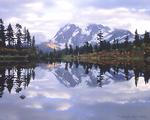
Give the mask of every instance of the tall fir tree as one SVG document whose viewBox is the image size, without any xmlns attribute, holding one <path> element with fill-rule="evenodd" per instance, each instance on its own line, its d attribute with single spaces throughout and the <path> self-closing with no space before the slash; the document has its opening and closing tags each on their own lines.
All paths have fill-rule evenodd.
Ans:
<svg viewBox="0 0 150 120">
<path fill-rule="evenodd" d="M 72 45 L 69 45 L 69 54 L 73 54 L 73 50 Z"/>
<path fill-rule="evenodd" d="M 84 49 L 85 53 L 89 53 L 90 49 L 89 48 L 89 43 L 87 42 L 85 42 L 85 48 L 84 46 L 85 51 Z"/>
<path fill-rule="evenodd" d="M 112 49 L 117 50 L 118 48 L 118 43 L 117 39 L 114 38 L 112 46 Z"/>
<path fill-rule="evenodd" d="M 137 30 L 137 28 L 135 32 L 135 36 L 134 45 L 136 46 L 140 46 L 140 38 Z"/>
<path fill-rule="evenodd" d="M 17 33 L 16 34 L 17 43 L 17 47 L 19 50 L 22 46 L 22 31 L 21 33 L 22 26 L 20 24 L 16 24 Z"/>
<path fill-rule="evenodd" d="M 98 52 L 98 45 L 96 43 L 94 46 L 94 51 L 97 52 Z"/>
<path fill-rule="evenodd" d="M 6 45 L 5 41 L 6 43 L 5 30 L 4 24 L 2 19 L 0 19 L 0 45 L 1 47 L 5 47 Z"/>
<path fill-rule="evenodd" d="M 12 28 L 11 24 L 9 24 L 6 31 L 6 40 L 8 43 L 8 47 L 13 47 L 15 44 L 14 36 L 14 32 Z"/>
<path fill-rule="evenodd" d="M 97 35 L 97 39 L 99 43 L 100 51 L 101 49 L 102 45 L 101 47 L 103 40 L 103 31 L 102 33 L 101 29 Z"/>
<path fill-rule="evenodd" d="M 65 47 L 65 54 L 67 55 L 69 52 L 68 44 L 66 42 Z"/>
<path fill-rule="evenodd" d="M 35 36 L 33 36 L 32 39 L 32 46 L 31 44 L 32 48 L 35 48 Z"/>
<path fill-rule="evenodd" d="M 75 54 L 78 55 L 79 55 L 79 47 L 77 45 L 74 51 Z"/>
<path fill-rule="evenodd" d="M 127 48 L 129 44 L 129 38 L 128 36 L 125 38 L 124 47 Z"/>
<path fill-rule="evenodd" d="M 24 27 L 23 34 L 23 42 L 25 47 L 27 47 L 27 31 L 26 27 Z"/>
<path fill-rule="evenodd" d="M 145 30 L 144 39 L 144 43 L 150 43 L 150 37 L 148 32 L 146 31 Z"/>
<path fill-rule="evenodd" d="M 93 51 L 93 47 L 91 43 L 89 46 L 89 52 L 92 53 Z"/>
<path fill-rule="evenodd" d="M 31 38 L 29 30 L 27 30 L 27 37 L 26 35 L 27 39 L 27 44 L 28 48 L 31 47 Z"/>
</svg>

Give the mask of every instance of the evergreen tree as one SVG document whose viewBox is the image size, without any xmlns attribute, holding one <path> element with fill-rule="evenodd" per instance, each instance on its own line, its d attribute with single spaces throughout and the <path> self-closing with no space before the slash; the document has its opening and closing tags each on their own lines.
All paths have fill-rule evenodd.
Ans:
<svg viewBox="0 0 150 120">
<path fill-rule="evenodd" d="M 69 53 L 69 49 L 67 43 L 65 45 L 65 54 L 67 55 Z"/>
<path fill-rule="evenodd" d="M 90 43 L 89 48 L 89 52 L 92 53 L 93 51 L 93 47 Z"/>
<path fill-rule="evenodd" d="M 98 45 L 96 43 L 94 46 L 94 51 L 97 52 L 98 52 Z"/>
<path fill-rule="evenodd" d="M 10 47 L 14 46 L 15 42 L 14 38 L 14 34 L 11 24 L 9 24 L 6 32 L 6 39 L 8 43 L 8 47 Z"/>
<path fill-rule="evenodd" d="M 134 42 L 135 46 L 139 46 L 140 44 L 140 40 L 139 35 L 137 30 L 136 28 L 135 34 L 135 38 Z"/>
<path fill-rule="evenodd" d="M 150 43 L 150 37 L 148 32 L 146 31 L 145 30 L 144 39 L 144 43 Z"/>
<path fill-rule="evenodd" d="M 73 54 L 73 50 L 72 45 L 69 45 L 69 54 Z"/>
<path fill-rule="evenodd" d="M 23 42 L 25 47 L 27 47 L 27 31 L 26 26 L 23 31 Z"/>
<path fill-rule="evenodd" d="M 87 42 L 86 41 L 84 49 L 85 53 L 89 53 L 90 51 L 89 47 L 89 43 Z"/>
<path fill-rule="evenodd" d="M 57 56 L 57 52 L 55 48 L 53 50 L 53 57 L 56 58 Z"/>
<path fill-rule="evenodd" d="M 124 46 L 125 49 L 127 49 L 129 44 L 129 38 L 128 35 L 125 39 Z"/>
<path fill-rule="evenodd" d="M 118 50 L 118 41 L 119 40 L 115 39 L 113 41 L 112 49 L 116 50 L 117 48 Z"/>
<path fill-rule="evenodd" d="M 1 47 L 5 47 L 6 45 L 5 40 L 6 42 L 5 33 L 5 28 L 3 22 L 2 18 L 1 20 L 0 18 L 0 45 Z"/>
<path fill-rule="evenodd" d="M 75 55 L 79 55 L 79 47 L 77 45 L 74 51 Z"/>
<path fill-rule="evenodd" d="M 27 39 L 27 46 L 30 47 L 31 47 L 31 38 L 29 30 L 27 30 L 27 37 L 26 35 Z"/>
<path fill-rule="evenodd" d="M 111 45 L 109 41 L 107 42 L 106 43 L 106 50 L 110 50 L 111 49 Z"/>
<path fill-rule="evenodd" d="M 117 38 L 116 40 L 116 49 L 120 49 L 119 44 L 119 40 Z"/>
<path fill-rule="evenodd" d="M 17 34 L 16 32 L 17 44 L 17 48 L 20 49 L 22 44 L 21 45 L 22 41 L 21 43 L 22 39 L 22 31 L 21 33 L 22 26 L 20 24 L 16 24 Z"/>
<path fill-rule="evenodd" d="M 101 43 L 103 38 L 103 34 L 101 30 L 100 31 L 97 35 L 97 39 L 99 42 L 100 45 Z"/>
<path fill-rule="evenodd" d="M 103 34 L 101 30 L 100 31 L 97 35 L 97 39 L 99 43 L 100 50 L 101 50 L 101 46 L 103 41 L 102 42 L 103 38 Z"/>
<path fill-rule="evenodd" d="M 32 42 L 32 48 L 35 48 L 35 37 L 33 35 Z"/>
<path fill-rule="evenodd" d="M 106 40 L 103 40 L 101 43 L 101 50 L 105 50 L 109 49 L 108 42 L 107 44 Z"/>
</svg>

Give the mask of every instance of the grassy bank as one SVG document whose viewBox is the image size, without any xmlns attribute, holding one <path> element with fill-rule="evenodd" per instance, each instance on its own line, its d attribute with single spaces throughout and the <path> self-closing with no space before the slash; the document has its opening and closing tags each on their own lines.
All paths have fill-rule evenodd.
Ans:
<svg viewBox="0 0 150 120">
<path fill-rule="evenodd" d="M 0 48 L 0 62 L 5 62 L 9 61 L 7 62 L 16 61 L 14 62 L 19 61 L 27 61 L 36 59 L 37 56 L 36 53 L 35 49 L 22 49 L 18 50 L 20 49 L 10 48 Z"/>
<path fill-rule="evenodd" d="M 13 61 L 28 61 L 28 56 L 19 56 L 17 55 L 13 56 L 8 55 L 4 56 L 0 56 L 0 62 L 6 61 L 4 62 L 8 61 L 10 62 Z"/>
<path fill-rule="evenodd" d="M 136 52 L 138 51 L 134 52 L 136 51 L 132 52 L 127 52 L 121 53 L 117 51 L 108 52 L 104 51 L 100 52 L 97 52 L 85 54 L 77 55 L 79 56 L 75 55 L 67 55 L 62 57 L 63 60 L 66 61 L 78 61 L 76 60 L 83 62 L 96 63 L 103 62 L 107 62 L 116 61 L 120 62 L 127 61 L 125 62 L 130 61 L 144 61 L 144 56 L 143 52 Z"/>
</svg>

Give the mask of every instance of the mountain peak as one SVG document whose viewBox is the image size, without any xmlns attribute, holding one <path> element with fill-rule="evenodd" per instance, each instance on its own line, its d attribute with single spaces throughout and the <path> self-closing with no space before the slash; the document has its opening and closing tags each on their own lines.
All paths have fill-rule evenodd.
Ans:
<svg viewBox="0 0 150 120">
<path fill-rule="evenodd" d="M 103 39 L 110 42 L 111 43 L 115 40 L 113 39 L 118 39 L 120 43 L 121 42 L 124 42 L 126 37 L 128 36 L 129 37 L 129 41 L 133 41 L 134 35 L 129 31 L 124 29 L 120 29 L 114 28 L 113 29 L 107 26 L 104 26 L 100 24 L 89 24 L 85 26 L 79 26 L 75 24 L 67 24 L 60 28 L 59 30 L 54 37 L 55 38 L 52 38 L 50 42 L 47 42 L 42 44 L 43 46 L 42 48 L 44 48 L 44 45 L 50 49 L 51 48 L 63 49 L 65 48 L 65 44 L 71 45 L 75 48 L 77 46 L 82 46 L 87 42 L 91 43 L 93 45 L 97 43 L 97 34 L 98 34 L 101 29 L 103 33 Z"/>
<path fill-rule="evenodd" d="M 104 26 L 100 24 L 88 24 L 88 25 L 83 27 L 75 25 L 76 24 L 67 24 L 63 27 L 61 28 L 60 29 L 57 33 L 53 39 L 55 40 L 56 44 L 57 44 L 61 47 L 59 48 L 64 48 L 66 43 L 72 45 L 73 47 L 77 46 L 81 46 L 85 44 L 85 42 L 89 42 L 89 43 L 93 44 L 97 43 L 97 34 L 101 29 L 103 33 L 103 35 L 105 40 L 108 41 L 112 42 L 116 37 L 117 40 L 118 38 L 120 42 L 123 42 L 126 36 L 129 36 L 129 38 L 133 38 L 133 34 L 130 31 L 122 29 L 113 29 L 107 26 Z"/>
</svg>

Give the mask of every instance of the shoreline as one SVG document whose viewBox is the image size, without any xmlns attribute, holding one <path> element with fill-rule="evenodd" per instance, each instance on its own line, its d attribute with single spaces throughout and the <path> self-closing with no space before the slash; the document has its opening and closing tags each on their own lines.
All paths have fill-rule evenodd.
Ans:
<svg viewBox="0 0 150 120">
<path fill-rule="evenodd" d="M 129 53 L 128 52 L 126 53 L 121 54 L 118 52 L 108 52 L 102 51 L 104 52 L 94 53 L 83 54 L 76 56 L 78 55 L 67 55 L 62 57 L 62 60 L 67 61 L 77 61 L 91 63 L 101 63 L 103 62 L 110 63 L 108 62 L 112 63 L 110 62 L 114 63 L 127 62 L 145 62 L 143 61 L 147 60 L 149 63 L 150 61 L 148 56 L 148 59 L 147 59 L 144 58 L 144 54 L 140 52 L 139 54 L 139 52 Z"/>
</svg>

